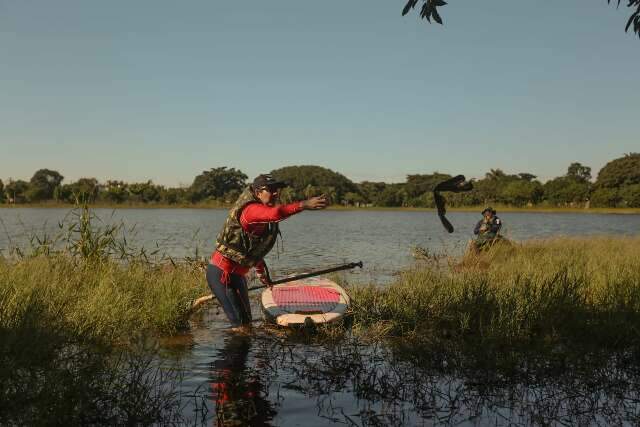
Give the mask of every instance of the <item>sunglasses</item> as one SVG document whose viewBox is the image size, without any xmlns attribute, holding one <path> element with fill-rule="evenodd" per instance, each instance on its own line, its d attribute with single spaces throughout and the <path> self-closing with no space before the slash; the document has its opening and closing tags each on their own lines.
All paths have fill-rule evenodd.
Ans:
<svg viewBox="0 0 640 427">
<path fill-rule="evenodd" d="M 273 194 L 278 192 L 279 190 L 279 188 L 277 187 L 263 187 L 262 186 L 261 191 L 266 191 Z"/>
</svg>

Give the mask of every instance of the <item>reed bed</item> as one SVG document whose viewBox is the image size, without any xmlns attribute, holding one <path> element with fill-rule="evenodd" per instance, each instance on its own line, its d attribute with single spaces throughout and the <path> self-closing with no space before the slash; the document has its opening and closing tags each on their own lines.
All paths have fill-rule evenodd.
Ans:
<svg viewBox="0 0 640 427">
<path fill-rule="evenodd" d="M 203 273 L 187 265 L 179 265 L 166 268 L 159 268 L 139 263 L 123 265 L 113 261 L 82 263 L 63 254 L 25 259 L 17 263 L 0 262 L 0 324 L 10 328 L 16 327 L 27 317 L 31 315 L 32 306 L 40 307 L 39 315 L 64 319 L 67 327 L 84 334 L 107 341 L 115 341 L 146 331 L 169 334 L 186 327 L 191 301 L 205 291 Z"/>
<path fill-rule="evenodd" d="M 137 425 L 165 424 L 180 421 L 179 372 L 162 370 L 155 356 L 156 348 L 152 345 L 142 345 L 147 334 L 170 333 L 186 326 L 190 298 L 196 295 L 201 277 L 188 268 L 179 266 L 165 271 L 142 264 L 122 265 L 114 261 L 82 262 L 65 255 L 41 256 L 0 264 L 0 401 L 5 402 L 0 410 L 0 425 L 35 425 L 52 422 L 70 425 L 92 424 Z"/>
<path fill-rule="evenodd" d="M 549 342 L 561 344 L 571 341 L 591 342 L 600 345 L 623 346 L 640 342 L 640 237 L 593 237 L 589 238 L 558 238 L 497 246 L 479 256 L 469 255 L 462 260 L 449 260 L 446 266 L 436 261 L 419 265 L 403 273 L 396 282 L 387 287 L 363 286 L 351 288 L 353 321 L 356 329 L 378 337 L 400 336 L 425 339 L 453 337 L 516 343 Z"/>
<path fill-rule="evenodd" d="M 192 301 L 206 290 L 203 274 L 189 259 L 179 263 L 169 259 L 158 259 L 119 240 L 119 226 L 100 226 L 91 222 L 95 219 L 86 206 L 75 211 L 71 223 L 57 236 L 33 236 L 29 248 L 14 248 L 10 257 L 0 259 L 0 398 L 0 425 L 66 424 L 71 425 L 143 425 L 177 423 L 181 421 L 178 371 L 165 371 L 158 365 L 154 345 L 148 343 L 149 335 L 170 334 L 187 326 Z"/>
</svg>

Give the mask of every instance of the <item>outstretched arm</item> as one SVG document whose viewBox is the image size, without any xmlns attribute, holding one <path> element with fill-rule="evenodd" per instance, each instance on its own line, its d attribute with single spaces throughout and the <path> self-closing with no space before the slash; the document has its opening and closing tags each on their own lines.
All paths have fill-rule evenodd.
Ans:
<svg viewBox="0 0 640 427">
<path fill-rule="evenodd" d="M 275 222 L 281 221 L 304 210 L 313 210 L 322 209 L 327 206 L 327 201 L 325 196 L 318 196 L 302 201 L 281 205 L 269 206 L 259 203 L 254 203 L 250 204 L 244 208 L 240 216 L 241 223 L 248 225 L 251 224 Z"/>
<path fill-rule="evenodd" d="M 250 224 L 276 222 L 282 221 L 290 216 L 303 211 L 302 202 L 296 202 L 288 204 L 273 206 L 269 206 L 259 203 L 252 203 L 245 207 L 242 212 L 240 218 L 241 222 L 245 224 Z"/>
</svg>

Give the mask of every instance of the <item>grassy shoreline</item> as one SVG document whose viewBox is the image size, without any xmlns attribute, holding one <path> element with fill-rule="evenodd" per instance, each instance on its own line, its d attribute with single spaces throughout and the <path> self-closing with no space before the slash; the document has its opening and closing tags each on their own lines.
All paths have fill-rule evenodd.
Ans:
<svg viewBox="0 0 640 427">
<path fill-rule="evenodd" d="M 188 328 L 192 301 L 209 292 L 202 270 L 196 261 L 155 260 L 117 240 L 117 228 L 93 227 L 91 211 L 85 206 L 74 215 L 77 222 L 64 239 L 65 246 L 56 250 L 51 240 L 41 238 L 12 258 L 0 258 L 0 366 L 1 400 L 13 402 L 11 406 L 0 410 L 0 424 L 35 424 L 44 419 L 66 420 L 71 424 L 160 424 L 179 417 L 180 400 L 175 387 L 148 362 L 154 358 L 153 348 L 136 350 L 136 346 L 150 337 L 169 336 Z M 412 357 L 445 349 L 474 357 L 480 348 L 489 350 L 489 354 L 503 354 L 508 348 L 530 351 L 541 357 L 582 348 L 615 350 L 638 349 L 640 337 L 640 237 L 605 237 L 537 239 L 507 246 L 497 246 L 485 254 L 458 259 L 427 255 L 388 286 L 361 285 L 348 287 L 352 300 L 351 315 L 345 324 L 321 328 L 316 340 L 352 337 L 358 342 L 379 342 L 398 347 L 403 355 Z"/>
<path fill-rule="evenodd" d="M 534 206 L 530 207 L 520 207 L 497 205 L 492 205 L 498 212 L 521 213 L 573 213 L 596 214 L 629 214 L 636 215 L 640 214 L 640 208 L 598 208 L 562 207 Z M 216 203 L 178 204 L 165 204 L 131 203 L 123 204 L 95 203 L 88 206 L 93 209 L 212 209 L 226 210 L 230 208 L 232 204 Z M 406 207 L 360 207 L 332 205 L 326 209 L 340 211 L 399 211 L 436 212 L 436 208 Z M 22 204 L 6 204 L 0 204 L 0 209 L 33 208 L 44 208 L 73 209 L 76 205 L 68 203 L 44 203 Z M 466 206 L 464 207 L 447 207 L 448 212 L 467 212 L 480 213 L 485 206 Z"/>
<path fill-rule="evenodd" d="M 354 325 L 364 333 L 382 338 L 403 337 L 418 340 L 458 339 L 464 341 L 500 342 L 508 345 L 535 346 L 544 343 L 552 345 L 568 345 L 572 343 L 589 343 L 612 348 L 640 345 L 640 237 L 590 237 L 586 238 L 558 238 L 532 241 L 495 248 L 479 257 L 471 256 L 461 260 L 449 260 L 444 267 L 435 260 L 402 273 L 399 279 L 388 287 L 363 286 L 352 288 Z"/>
<path fill-rule="evenodd" d="M 458 259 L 428 258 L 401 272 L 396 281 L 387 286 L 357 285 L 350 287 L 354 330 L 379 338 L 398 337 L 421 340 L 454 337 L 464 340 L 487 339 L 528 345 L 535 342 L 598 341 L 614 347 L 622 343 L 640 343 L 640 237 L 586 237 L 537 240 L 495 248 L 486 254 Z M 152 335 L 170 335 L 187 328 L 191 302 L 209 292 L 202 272 L 189 262 L 153 265 L 143 260 L 121 261 L 106 259 L 79 259 L 66 253 L 36 254 L 15 260 L 0 259 L 0 332 L 12 335 L 43 329 L 54 320 L 60 329 L 105 345 L 127 342 L 131 336 Z"/>
<path fill-rule="evenodd" d="M 179 372 L 167 372 L 155 363 L 155 346 L 146 344 L 150 335 L 167 334 L 186 328 L 192 300 L 206 290 L 201 271 L 188 261 L 178 264 L 170 260 L 160 264 L 152 262 L 145 251 L 131 248 L 116 238 L 118 227 L 92 227 L 93 214 L 85 207 L 74 213 L 75 222 L 61 242 L 66 245 L 59 249 L 48 236 L 34 236 L 30 246 L 14 253 L 8 258 L 0 257 L 0 384 L 0 401 L 12 403 L 0 407 L 0 425 L 37 425 L 46 420 L 71 425 L 126 425 L 179 424 L 181 404 L 178 386 Z"/>
<path fill-rule="evenodd" d="M 0 409 L 0 425 L 34 425 L 53 419 L 68 425 L 140 425 L 163 424 L 171 420 L 179 421 L 181 405 L 178 386 L 179 373 L 164 370 L 154 362 L 156 349 L 145 344 L 149 335 L 170 334 L 185 328 L 191 300 L 206 290 L 200 273 L 187 265 L 155 267 L 141 263 L 124 264 L 107 260 L 82 260 L 67 254 L 46 255 L 42 254 L 14 261 L 0 258 L 0 381 L 3 385 L 0 400 L 12 403 Z"/>
<path fill-rule="evenodd" d="M 352 288 L 354 324 L 358 327 L 384 330 L 383 336 L 415 337 L 443 330 L 462 336 L 471 334 L 511 339 L 536 338 L 540 330 L 553 335 L 557 329 L 553 322 L 565 326 L 571 323 L 561 316 L 569 313 L 580 324 L 580 319 L 609 327 L 611 323 L 630 321 L 633 330 L 640 330 L 640 237 L 600 237 L 558 238 L 501 244 L 478 256 L 453 259 L 428 254 L 411 268 L 400 272 L 398 279 L 386 287 L 356 286 Z M 153 259 L 150 253 L 130 247 L 126 241 L 119 241 L 118 226 L 96 227 L 92 225 L 93 213 L 85 206 L 73 212 L 76 223 L 58 243 L 46 238 L 31 239 L 32 248 L 19 251 L 10 258 L 0 258 L 0 331 L 13 329 L 25 319 L 54 318 L 63 320 L 64 328 L 107 344 L 125 340 L 127 335 L 144 334 L 170 334 L 187 327 L 191 301 L 209 292 L 196 260 Z M 569 335 L 580 336 L 577 326 Z M 551 321 L 539 323 L 540 315 Z M 29 310 L 38 307 L 35 314 Z"/>
</svg>

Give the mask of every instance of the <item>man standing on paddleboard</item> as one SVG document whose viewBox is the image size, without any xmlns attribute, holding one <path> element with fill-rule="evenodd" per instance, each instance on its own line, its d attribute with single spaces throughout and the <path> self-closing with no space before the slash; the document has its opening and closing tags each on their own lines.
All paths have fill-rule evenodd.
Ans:
<svg viewBox="0 0 640 427">
<path fill-rule="evenodd" d="M 216 249 L 212 255 L 206 273 L 207 282 L 213 294 L 217 299 L 234 328 L 249 325 L 252 319 L 246 277 L 251 268 L 255 268 L 258 277 L 262 283 L 268 285 L 265 272 L 266 266 L 264 258 L 275 244 L 279 231 L 278 223 L 287 218 L 304 210 L 313 210 L 324 209 L 328 203 L 324 195 L 297 202 L 286 204 L 279 204 L 279 190 L 287 186 L 284 182 L 275 180 L 270 174 L 263 174 L 255 178 L 252 184 L 245 189 L 231 209 L 223 227 L 217 238 Z"/>
</svg>

